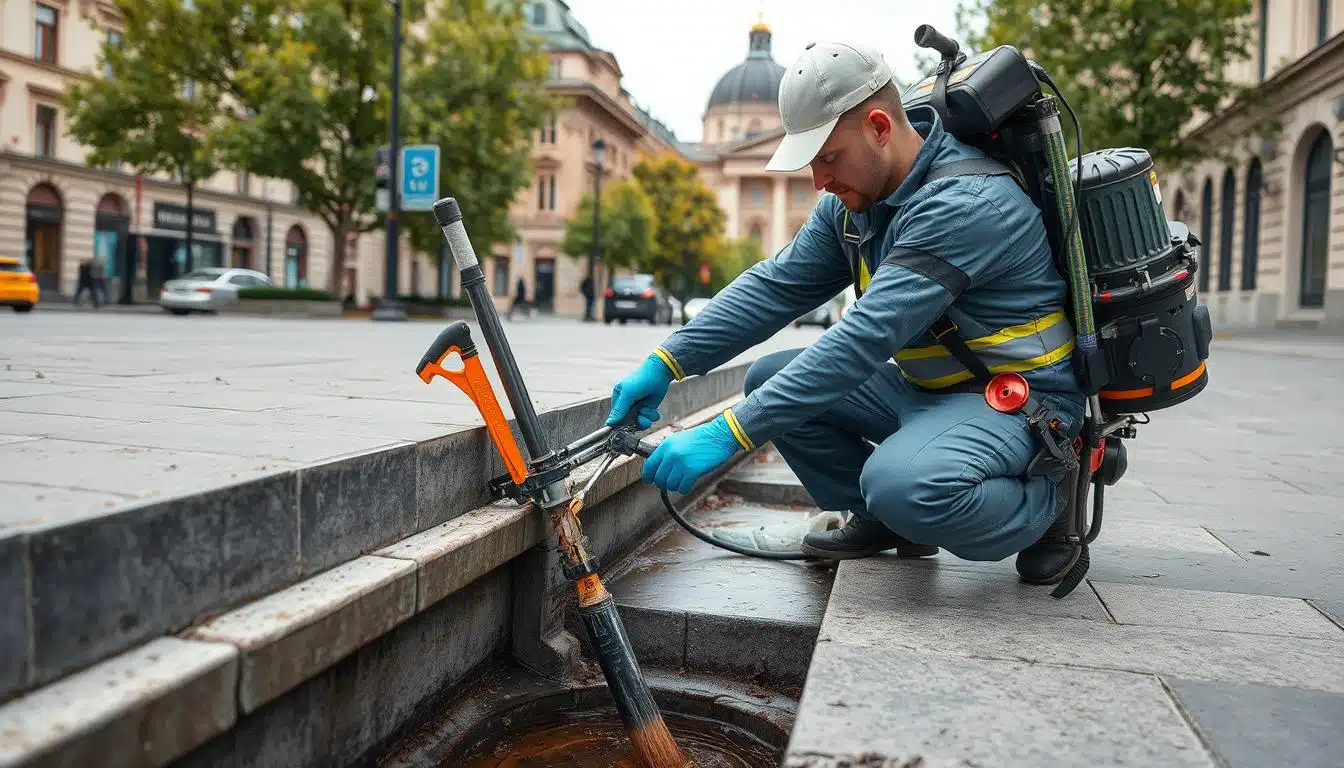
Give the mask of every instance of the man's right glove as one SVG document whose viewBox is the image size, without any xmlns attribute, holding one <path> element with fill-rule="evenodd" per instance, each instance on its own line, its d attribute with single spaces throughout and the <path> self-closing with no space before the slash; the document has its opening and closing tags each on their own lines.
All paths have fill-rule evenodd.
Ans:
<svg viewBox="0 0 1344 768">
<path fill-rule="evenodd" d="M 675 377 L 667 366 L 658 356 L 651 354 L 638 369 L 615 386 L 612 393 L 612 406 L 605 424 L 609 426 L 620 425 L 633 410 L 636 414 L 636 424 L 640 430 L 648 429 L 659 420 L 660 414 L 657 409 Z"/>
</svg>

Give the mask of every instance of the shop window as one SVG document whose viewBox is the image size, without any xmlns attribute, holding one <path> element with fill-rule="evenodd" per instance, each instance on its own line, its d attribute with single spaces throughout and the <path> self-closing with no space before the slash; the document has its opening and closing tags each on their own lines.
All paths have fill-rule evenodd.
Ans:
<svg viewBox="0 0 1344 768">
<path fill-rule="evenodd" d="M 1260 216 L 1260 204 L 1262 181 L 1262 167 L 1259 158 L 1252 160 L 1247 177 L 1244 208 L 1242 271 L 1240 286 L 1242 290 L 1254 290 L 1256 286 L 1256 274 L 1258 267 L 1259 228 Z"/>
<path fill-rule="evenodd" d="M 1305 170 L 1301 227 L 1301 248 L 1299 284 L 1299 306 L 1303 308 L 1323 309 L 1327 282 L 1331 207 L 1331 177 L 1333 161 L 1333 145 L 1329 134 L 1322 131 L 1313 142 L 1309 151 Z"/>
<path fill-rule="evenodd" d="M 508 257 L 493 257 L 493 282 L 492 291 L 495 296 L 509 296 L 509 275 L 510 267 Z"/>
<path fill-rule="evenodd" d="M 34 48 L 34 59 L 54 66 L 57 62 L 58 32 L 58 14 L 54 8 L 39 3 L 34 6 L 35 31 Z"/>
<path fill-rule="evenodd" d="M 1200 230 L 1199 238 L 1202 244 L 1199 249 L 1198 290 L 1202 293 L 1208 293 L 1210 284 L 1210 273 L 1211 261 L 1208 255 L 1212 236 L 1213 202 L 1213 184 L 1212 179 L 1206 177 L 1201 197 Z"/>
<path fill-rule="evenodd" d="M 1221 195 L 1221 229 L 1219 237 L 1219 270 L 1217 288 L 1220 292 L 1231 290 L 1232 282 L 1233 260 L 1233 244 L 1235 223 L 1236 184 L 1233 170 L 1229 168 L 1225 172 Z"/>
<path fill-rule="evenodd" d="M 34 155 L 41 157 L 53 157 L 55 153 L 56 130 L 57 114 L 54 108 L 44 105 L 37 105 L 36 110 L 36 115 L 34 131 Z"/>
</svg>

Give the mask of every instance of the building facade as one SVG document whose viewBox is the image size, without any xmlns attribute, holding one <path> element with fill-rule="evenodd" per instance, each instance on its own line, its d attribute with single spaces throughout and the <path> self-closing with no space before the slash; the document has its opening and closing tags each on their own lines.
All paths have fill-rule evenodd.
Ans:
<svg viewBox="0 0 1344 768">
<path fill-rule="evenodd" d="M 772 255 L 793 239 L 820 197 L 807 168 L 791 173 L 767 173 L 764 168 L 780 142 L 784 132 L 778 106 L 778 89 L 785 68 L 773 58 L 771 30 L 762 20 L 749 30 L 746 58 L 723 75 L 710 93 L 703 119 L 702 142 L 685 150 L 698 164 L 707 186 L 717 191 L 720 206 L 726 214 L 726 235 L 731 238 L 752 237 L 760 242 L 764 255 Z"/>
<path fill-rule="evenodd" d="M 325 286 L 330 256 L 328 229 L 319 219 L 292 205 L 293 192 L 288 183 L 224 171 L 196 186 L 193 196 L 193 257 L 188 263 L 185 242 L 187 214 L 185 187 L 165 175 L 139 176 L 126 167 L 91 167 L 85 163 L 87 150 L 66 134 L 62 97 L 68 84 L 105 75 L 98 63 L 101 46 L 121 41 L 121 18 L 114 4 L 105 0 L 44 0 L 0 3 L 0 223 L 0 253 L 24 258 L 39 280 L 45 301 L 74 295 L 80 262 L 99 259 L 109 280 L 109 296 L 115 301 L 128 274 L 137 300 L 153 299 L 164 282 L 190 267 L 234 265 L 267 271 L 278 284 Z"/>
<path fill-rule="evenodd" d="M 1198 284 L 1202 302 L 1209 306 L 1216 330 L 1248 329 L 1344 327 L 1344 0 L 1257 0 L 1253 13 L 1258 33 L 1252 58 L 1237 65 L 1232 75 L 1242 82 L 1258 86 L 1264 98 L 1254 109 L 1232 109 L 1194 122 L 1189 131 L 1237 151 L 1236 163 L 1226 164 L 1211 160 L 1163 172 L 1163 201 L 1169 218 L 1185 222 L 1203 243 Z M 1266 130 L 1270 117 L 1278 121 L 1280 131 Z"/>
<path fill-rule="evenodd" d="M 551 57 L 549 91 L 563 99 L 565 107 L 534 135 L 532 154 L 534 173 L 531 183 L 521 189 L 509 212 L 518 237 L 512 246 L 500 246 L 482 262 L 495 303 L 502 309 L 511 304 L 521 279 L 527 296 L 542 312 L 579 317 L 586 308 L 581 286 L 587 274 L 587 257 L 563 253 L 564 228 L 584 195 L 615 180 L 629 178 L 641 154 L 681 150 L 670 130 L 636 103 L 623 85 L 620 64 L 610 52 L 594 47 L 587 31 L 562 0 L 539 0 L 527 6 L 529 30 L 543 39 Z M 599 296 L 611 277 L 599 264 L 595 270 L 595 290 Z M 457 294 L 457 275 L 443 276 L 450 293 Z M 600 317 L 601 301 L 595 306 Z"/>
</svg>

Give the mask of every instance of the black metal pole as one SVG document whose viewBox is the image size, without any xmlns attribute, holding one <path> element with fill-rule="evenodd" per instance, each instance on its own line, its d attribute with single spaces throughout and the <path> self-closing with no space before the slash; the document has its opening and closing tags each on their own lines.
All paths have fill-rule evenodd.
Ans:
<svg viewBox="0 0 1344 768">
<path fill-rule="evenodd" d="M 594 180 L 592 234 L 587 272 L 588 281 L 593 293 L 593 298 L 586 308 L 585 320 L 595 320 L 595 312 L 597 293 L 597 286 L 595 278 L 595 266 L 599 256 L 600 216 L 600 182 L 602 170 L 600 161 L 595 163 Z"/>
<path fill-rule="evenodd" d="M 400 86 L 400 67 L 402 12 L 402 0 L 391 0 L 394 8 L 391 97 L 389 185 L 389 208 L 386 219 L 386 247 L 384 295 L 372 317 L 373 320 L 405 321 L 407 317 L 398 299 L 398 273 L 399 255 L 398 250 L 399 177 L 400 144 L 399 137 Z"/>
<path fill-rule="evenodd" d="M 265 274 L 269 279 L 272 274 L 272 255 L 273 207 L 268 194 L 268 187 L 264 187 L 263 194 L 266 195 L 266 219 L 265 264 Z"/>
<path fill-rule="evenodd" d="M 194 268 L 193 248 L 194 188 L 195 184 L 194 180 L 188 180 L 186 187 L 186 216 L 185 239 L 185 271 L 189 272 Z"/>
</svg>

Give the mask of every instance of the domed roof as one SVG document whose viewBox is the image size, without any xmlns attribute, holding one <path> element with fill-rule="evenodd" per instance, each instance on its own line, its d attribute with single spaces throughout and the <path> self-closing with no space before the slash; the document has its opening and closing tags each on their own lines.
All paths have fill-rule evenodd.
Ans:
<svg viewBox="0 0 1344 768">
<path fill-rule="evenodd" d="M 778 99 L 778 89 L 786 67 L 774 61 L 771 51 L 771 34 L 769 28 L 761 22 L 752 27 L 749 37 L 749 52 L 745 60 L 731 69 L 721 77 L 711 93 L 707 109 L 711 109 L 717 106 L 750 103 L 776 103 Z"/>
</svg>

